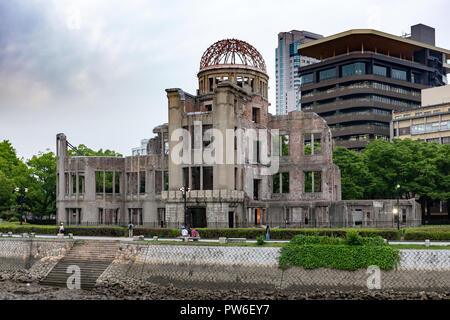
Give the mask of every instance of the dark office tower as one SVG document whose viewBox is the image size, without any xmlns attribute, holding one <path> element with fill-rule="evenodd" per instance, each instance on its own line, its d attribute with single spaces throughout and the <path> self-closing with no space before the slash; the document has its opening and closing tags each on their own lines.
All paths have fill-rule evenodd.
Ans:
<svg viewBox="0 0 450 320">
<path fill-rule="evenodd" d="M 369 140 L 380 139 L 389 140 L 390 135 L 389 124 L 393 110 L 405 110 L 419 107 L 421 100 L 421 89 L 447 84 L 446 74 L 450 72 L 450 66 L 446 63 L 450 56 L 450 51 L 434 46 L 434 29 L 423 25 L 412 26 L 410 38 L 396 36 L 375 30 L 361 29 L 351 30 L 304 44 L 298 47 L 298 54 L 321 60 L 320 62 L 298 68 L 301 79 L 301 102 L 303 111 L 312 111 L 323 117 L 331 129 L 335 145 L 347 147 L 356 150 L 363 149 Z"/>
</svg>

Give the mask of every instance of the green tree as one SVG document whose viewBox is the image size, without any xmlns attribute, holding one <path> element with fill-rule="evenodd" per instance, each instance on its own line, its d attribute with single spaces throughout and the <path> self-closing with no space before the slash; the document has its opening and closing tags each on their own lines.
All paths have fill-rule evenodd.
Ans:
<svg viewBox="0 0 450 320">
<path fill-rule="evenodd" d="M 342 199 L 349 200 L 365 199 L 366 195 L 365 189 L 367 184 L 369 183 L 369 178 L 366 165 L 364 162 L 361 154 L 350 150 L 344 147 L 335 147 L 333 154 L 333 159 L 335 164 L 340 168 L 341 174 L 341 179 Z"/>
<path fill-rule="evenodd" d="M 33 156 L 27 163 L 32 173 L 33 180 L 29 188 L 28 196 L 31 209 L 34 215 L 39 217 L 53 215 L 56 213 L 56 160 L 53 152 L 44 153 L 40 152 L 37 156 Z"/>
<path fill-rule="evenodd" d="M 112 150 L 106 149 L 104 152 L 102 148 L 97 151 L 95 151 L 89 148 L 85 145 L 84 144 L 80 144 L 76 149 L 81 152 L 84 156 L 100 156 L 119 157 L 123 157 L 123 155 Z M 69 150 L 69 156 L 78 156 L 80 155 L 73 150 Z"/>
</svg>

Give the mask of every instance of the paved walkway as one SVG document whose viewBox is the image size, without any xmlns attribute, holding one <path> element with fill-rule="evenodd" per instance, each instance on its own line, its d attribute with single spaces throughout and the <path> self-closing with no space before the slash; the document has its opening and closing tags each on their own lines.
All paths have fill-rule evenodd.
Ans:
<svg viewBox="0 0 450 320">
<path fill-rule="evenodd" d="M 98 240 L 105 241 L 133 241 L 133 238 L 125 237 L 110 237 L 88 236 L 73 236 L 74 240 Z M 401 241 L 395 240 L 393 241 L 389 241 L 390 244 L 411 245 L 425 245 L 425 241 Z M 430 245 L 441 246 L 450 246 L 450 241 L 430 241 Z M 59 238 L 55 235 L 35 235 L 36 238 L 56 239 Z M 158 238 L 162 241 L 168 241 L 181 242 L 180 238 Z M 219 239 L 199 239 L 199 242 L 219 242 Z M 268 243 L 285 243 L 289 242 L 289 240 L 269 240 Z M 18 239 L 22 237 L 19 233 L 12 236 Z M 256 240 L 247 240 L 246 243 L 256 243 Z M 154 240 L 151 238 L 144 238 L 144 240 Z M 69 236 L 65 236 L 66 240 Z"/>
</svg>

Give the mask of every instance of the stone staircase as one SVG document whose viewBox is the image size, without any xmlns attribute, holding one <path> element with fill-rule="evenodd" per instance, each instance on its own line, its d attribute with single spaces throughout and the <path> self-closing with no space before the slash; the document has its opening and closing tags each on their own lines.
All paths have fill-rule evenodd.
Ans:
<svg viewBox="0 0 450 320">
<path fill-rule="evenodd" d="M 80 267 L 81 279 L 81 289 L 86 289 L 88 290 L 94 288 L 96 281 L 99 277 L 113 261 L 119 246 L 119 243 L 114 241 L 88 241 L 80 240 L 75 242 L 71 250 L 61 259 L 41 282 L 42 284 L 47 285 L 63 287 L 67 287 L 67 279 L 74 273 L 67 273 L 68 267 L 74 265 Z"/>
</svg>

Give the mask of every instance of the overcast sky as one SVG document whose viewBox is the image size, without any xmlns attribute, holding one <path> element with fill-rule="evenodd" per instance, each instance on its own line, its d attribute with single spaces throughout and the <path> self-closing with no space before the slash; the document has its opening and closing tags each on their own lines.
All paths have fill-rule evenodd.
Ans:
<svg viewBox="0 0 450 320">
<path fill-rule="evenodd" d="M 450 4 L 449 0 L 403 1 L 382 0 L 370 1 L 288 1 L 204 0 L 200 1 L 106 0 L 0 0 L 0 140 L 9 139 L 20 157 L 28 158 L 40 151 L 55 150 L 56 133 L 64 132 L 73 145 L 84 144 L 94 149 L 113 149 L 125 155 L 131 155 L 131 148 L 139 145 L 142 138 L 150 138 L 154 127 L 167 121 L 167 105 L 166 88 L 180 88 L 195 95 L 200 58 L 204 51 L 216 41 L 227 38 L 237 38 L 248 42 L 258 49 L 264 58 L 270 78 L 269 100 L 272 104 L 270 111 L 274 114 L 275 100 L 275 50 L 278 32 L 295 29 L 311 31 L 326 36 L 356 28 L 371 28 L 398 35 L 410 31 L 410 26 L 421 22 L 436 28 L 436 46 L 450 49 Z"/>
</svg>

